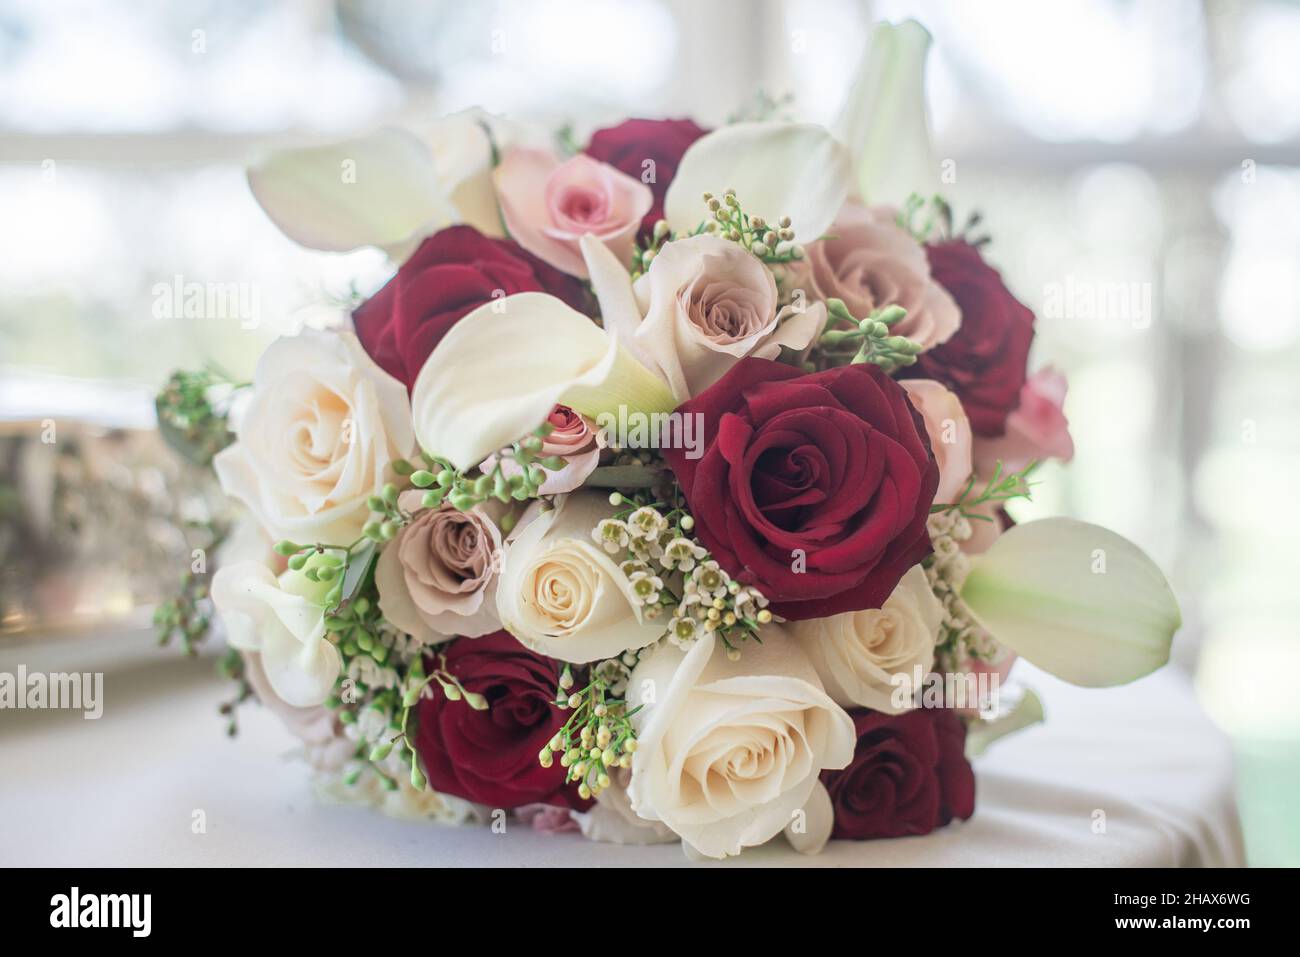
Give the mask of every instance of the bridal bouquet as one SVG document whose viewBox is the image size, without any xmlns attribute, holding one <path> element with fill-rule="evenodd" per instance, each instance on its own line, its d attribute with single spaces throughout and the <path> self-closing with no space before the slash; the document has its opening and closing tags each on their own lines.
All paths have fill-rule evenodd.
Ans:
<svg viewBox="0 0 1300 957">
<path fill-rule="evenodd" d="M 1015 524 L 1006 503 L 1030 495 L 1034 463 L 1072 456 L 1060 373 L 1027 369 L 1035 318 L 987 262 L 975 219 L 958 225 L 944 200 L 889 192 L 906 154 L 903 134 L 876 129 L 872 117 L 922 112 L 918 83 L 927 37 L 908 24 L 878 29 L 870 56 L 910 68 L 915 81 L 865 69 L 835 130 L 765 118 L 705 129 L 688 120 L 626 120 L 576 145 L 480 112 L 269 157 L 248 172 L 255 197 L 289 237 L 318 250 L 379 246 L 392 256 L 396 273 L 336 330 L 305 330 L 268 346 L 249 385 L 212 407 L 213 383 L 179 375 L 160 399 L 160 417 L 173 432 L 217 440 L 213 466 L 224 490 L 245 508 L 256 529 L 228 540 L 209 595 L 235 654 L 230 670 L 296 731 L 329 792 L 444 821 L 521 818 L 534 827 L 629 843 L 680 840 L 691 855 L 726 857 L 784 834 L 799 851 L 818 851 L 827 840 L 921 835 L 975 811 L 971 757 L 995 737 L 1040 718 L 1038 699 L 999 688 L 1017 656 L 1078 685 L 1128 682 L 1164 664 L 1180 613 L 1161 571 L 1133 544 L 1095 525 L 1060 518 Z M 162 609 L 162 629 L 188 628 L 195 601 Z"/>
</svg>

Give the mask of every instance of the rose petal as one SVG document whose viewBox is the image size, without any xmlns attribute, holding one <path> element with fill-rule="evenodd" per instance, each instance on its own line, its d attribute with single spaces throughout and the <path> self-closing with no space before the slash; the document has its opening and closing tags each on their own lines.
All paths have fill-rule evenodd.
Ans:
<svg viewBox="0 0 1300 957">
<path fill-rule="evenodd" d="M 266 676 L 276 694 L 288 704 L 297 707 L 320 705 L 329 695 L 341 669 L 339 651 L 325 638 L 324 607 L 292 591 L 296 573 L 290 572 L 278 580 L 262 563 L 245 561 L 223 567 L 213 576 L 212 599 L 225 627 L 230 644 L 242 650 L 259 651 Z"/>
<path fill-rule="evenodd" d="M 686 152 L 665 199 L 665 217 L 676 233 L 692 233 L 710 215 L 702 197 L 706 191 L 718 196 L 733 187 L 742 206 L 751 216 L 758 215 L 773 223 L 789 215 L 797 241 L 807 243 L 819 238 L 833 221 L 848 194 L 852 179 L 848 152 L 824 127 L 808 124 L 765 122 L 731 124 L 699 138 Z"/>
<path fill-rule="evenodd" d="M 1167 662 L 1173 636 L 1182 623 L 1175 596 L 1160 569 L 1139 547 L 1105 528 L 1072 519 L 1054 518 L 1029 522 L 1007 530 L 984 554 L 972 559 L 972 569 L 962 589 L 962 598 L 978 622 L 1004 645 L 1045 670 L 1071 683 L 1092 687 L 1123 684 L 1150 673 Z"/>
<path fill-rule="evenodd" d="M 416 437 L 425 451 L 445 458 L 459 468 L 469 468 L 538 427 L 557 404 L 563 404 L 592 419 L 621 407 L 642 413 L 669 412 L 676 405 L 670 390 L 652 373 L 636 362 L 616 341 L 587 318 L 553 297 L 539 293 L 520 293 L 480 307 L 457 323 L 425 362 L 411 394 Z"/>
<path fill-rule="evenodd" d="M 819 779 L 802 809 L 804 813 L 802 828 L 796 829 L 794 820 L 785 829 L 785 834 L 792 847 L 801 853 L 810 855 L 820 853 L 829 839 L 833 829 L 834 813 L 832 802 L 826 788 Z"/>
<path fill-rule="evenodd" d="M 290 238 L 309 248 L 341 252 L 372 244 L 384 249 L 397 261 L 411 253 L 421 238 L 457 220 L 456 211 L 438 178 L 429 148 L 414 135 L 399 128 L 383 128 L 367 136 L 322 146 L 291 149 L 273 153 L 248 169 L 248 180 L 254 196 L 272 220 Z"/>
</svg>

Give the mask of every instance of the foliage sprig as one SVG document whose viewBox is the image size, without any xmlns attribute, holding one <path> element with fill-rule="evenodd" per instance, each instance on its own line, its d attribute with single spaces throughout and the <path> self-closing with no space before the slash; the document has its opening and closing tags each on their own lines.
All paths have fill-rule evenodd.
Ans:
<svg viewBox="0 0 1300 957">
<path fill-rule="evenodd" d="M 468 471 L 457 469 L 449 462 L 437 456 L 423 456 L 430 468 L 417 471 L 411 475 L 412 485 L 426 490 L 423 502 L 424 507 L 437 507 L 444 499 L 459 511 L 467 511 L 492 499 L 507 504 L 539 497 L 541 487 L 548 478 L 545 472 L 560 470 L 566 463 L 560 456 L 541 456 L 543 441 L 555 428 L 549 423 L 544 423 L 529 435 L 499 452 L 485 472 L 481 466 Z M 506 460 L 513 461 L 518 468 L 513 474 L 507 474 L 502 465 Z"/>
<path fill-rule="evenodd" d="M 875 309 L 866 317 L 860 320 L 854 317 L 840 298 L 826 299 L 828 317 L 826 327 L 818 341 L 825 355 L 837 364 L 834 360 L 848 358 L 848 364 L 872 363 L 890 374 L 901 367 L 914 364 L 922 348 L 921 344 L 902 336 L 893 335 L 890 328 L 906 317 L 906 309 L 896 304 Z"/>
<path fill-rule="evenodd" d="M 728 188 L 720 199 L 707 192 L 702 195 L 712 217 L 700 226 L 697 232 L 708 232 L 737 243 L 768 265 L 788 264 L 803 259 L 805 255 L 803 247 L 795 241 L 795 234 L 789 216 L 783 217 L 775 224 L 769 224 L 763 217 L 749 214 L 743 208 L 734 189 Z"/>
<path fill-rule="evenodd" d="M 609 681 L 595 668 L 591 669 L 586 686 L 574 691 L 575 680 L 571 666 L 566 666 L 560 677 L 555 706 L 573 712 L 539 754 L 539 764 L 550 768 L 556 760 L 567 770 L 566 783 L 577 784 L 579 796 L 585 799 L 595 797 L 612 784 L 612 773 L 619 768 L 630 768 L 637 741 L 631 718 L 642 706 L 628 709 L 626 699 L 613 696 Z"/>
<path fill-rule="evenodd" d="M 1040 463 L 1032 460 L 1018 472 L 1004 472 L 1003 463 L 999 459 L 995 464 L 993 475 L 985 484 L 982 490 L 971 497 L 977 477 L 972 473 L 952 503 L 931 505 L 930 514 L 957 511 L 967 519 L 990 522 L 995 520 L 990 516 L 973 511 L 986 503 L 1000 503 L 1019 498 L 1030 499 L 1032 495 L 1032 484 L 1027 479 Z"/>
</svg>

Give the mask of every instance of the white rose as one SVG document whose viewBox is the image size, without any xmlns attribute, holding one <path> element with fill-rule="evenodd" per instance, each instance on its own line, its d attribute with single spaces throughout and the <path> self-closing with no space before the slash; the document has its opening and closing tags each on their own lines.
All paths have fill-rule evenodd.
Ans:
<svg viewBox="0 0 1300 957">
<path fill-rule="evenodd" d="M 924 676 L 933 664 L 936 639 L 944 614 L 942 605 L 934 595 L 920 564 L 909 569 L 881 608 L 842 613 L 825 618 L 792 622 L 787 626 L 808 655 L 828 694 L 842 707 L 865 707 L 893 715 L 909 709 L 895 706 L 892 699 L 895 692 L 894 675 L 906 675 L 909 683 L 917 666 Z"/>
<path fill-rule="evenodd" d="M 825 324 L 824 305 L 817 301 L 800 312 L 789 306 L 777 312 L 778 294 L 773 273 L 756 257 L 735 243 L 712 235 L 699 235 L 668 243 L 659 251 L 646 274 L 637 280 L 633 290 L 644 318 L 635 331 L 635 343 L 650 355 L 677 397 L 695 396 L 722 377 L 740 359 L 749 356 L 776 359 L 782 345 L 802 351 Z"/>
<path fill-rule="evenodd" d="M 767 625 L 761 644 L 745 643 L 740 660 L 732 662 L 711 633 L 698 640 L 685 652 L 665 641 L 640 661 L 630 678 L 629 700 L 644 707 L 632 717 L 639 735 L 627 792 L 633 808 L 641 817 L 667 824 L 699 855 L 715 858 L 738 854 L 744 847 L 762 844 L 788 827 L 799 849 L 817 850 L 829 835 L 833 821 L 818 779 L 821 770 L 844 768 L 852 759 L 856 742 L 852 720 L 826 693 L 799 645 L 775 625 Z"/>
<path fill-rule="evenodd" d="M 406 391 L 402 384 L 373 363 L 352 333 L 305 330 L 300 335 L 278 339 L 261 355 L 254 378 L 252 394 L 234 427 L 239 440 L 217 456 L 213 464 L 225 492 L 245 503 L 272 538 L 347 545 L 358 537 L 370 514 L 366 500 L 388 482 L 392 460 L 410 455 L 415 446 Z"/>
<path fill-rule="evenodd" d="M 614 512 L 606 497 L 596 492 L 577 492 L 563 498 L 556 509 L 542 513 L 505 549 L 497 591 L 497 610 L 503 626 L 530 649 L 565 662 L 582 663 L 615 657 L 625 651 L 643 647 L 662 635 L 665 626 L 645 619 L 628 580 L 615 562 L 591 539 L 594 527 Z"/>
<path fill-rule="evenodd" d="M 287 571 L 277 579 L 270 569 L 258 562 L 245 561 L 222 567 L 213 575 L 212 601 L 223 622 L 229 643 L 241 651 L 258 652 L 265 678 L 277 696 L 290 706 L 306 708 L 322 704 L 329 696 L 342 668 L 338 649 L 327 639 L 324 618 L 325 595 L 333 583 L 309 581 L 302 572 Z M 331 561 L 328 555 L 312 556 L 305 568 Z"/>
</svg>

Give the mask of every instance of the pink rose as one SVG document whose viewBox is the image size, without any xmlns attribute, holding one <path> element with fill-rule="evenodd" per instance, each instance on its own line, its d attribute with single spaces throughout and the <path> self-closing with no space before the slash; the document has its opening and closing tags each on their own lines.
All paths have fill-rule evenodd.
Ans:
<svg viewBox="0 0 1300 957">
<path fill-rule="evenodd" d="M 900 382 L 913 404 L 924 420 L 931 447 L 940 470 L 940 479 L 934 500 L 936 504 L 953 503 L 972 471 L 972 435 L 969 422 L 957 396 L 937 381 L 925 379 L 915 379 Z"/>
<path fill-rule="evenodd" d="M 513 812 L 522 822 L 530 826 L 534 831 L 551 834 L 577 832 L 581 829 L 578 821 L 574 819 L 569 807 L 561 807 L 540 803 L 533 803 L 520 806 Z"/>
<path fill-rule="evenodd" d="M 558 456 L 567 462 L 562 469 L 547 472 L 547 477 L 540 489 L 540 494 L 560 494 L 578 489 L 599 463 L 601 444 L 598 433 L 589 421 L 566 406 L 556 405 L 547 421 L 554 429 L 544 440 L 538 457 Z M 520 467 L 510 458 L 501 462 L 503 472 L 507 477 L 520 471 Z M 483 463 L 484 472 L 490 472 L 497 459 L 494 455 Z"/>
<path fill-rule="evenodd" d="M 399 506 L 415 516 L 382 551 L 374 569 L 380 607 L 389 623 L 426 642 L 441 641 L 456 635 L 475 637 L 499 630 L 495 598 L 502 543 L 501 533 L 487 511 L 488 504 L 463 513 L 446 503 L 441 508 L 421 510 L 422 491 L 410 490 L 399 496 Z"/>
<path fill-rule="evenodd" d="M 975 443 L 974 458 L 977 474 L 991 476 L 997 461 L 1002 461 L 1003 473 L 1020 471 L 1032 460 L 1055 458 L 1067 463 L 1073 456 L 1074 449 L 1063 407 L 1067 386 L 1065 376 L 1049 365 L 1030 376 L 1020 390 L 1018 407 L 1008 416 L 1005 435 L 997 438 L 981 438 Z"/>
<path fill-rule="evenodd" d="M 924 248 L 904 229 L 896 224 L 896 211 L 890 207 L 846 203 L 828 232 L 829 238 L 807 244 L 806 267 L 794 270 L 790 281 L 795 285 L 806 282 L 810 299 L 840 298 L 857 319 L 865 318 L 873 309 L 895 304 L 907 309 L 907 316 L 891 328 L 894 333 L 918 341 L 927 349 L 949 340 L 961 323 L 961 312 L 954 300 L 932 277 Z"/>
<path fill-rule="evenodd" d="M 505 223 L 513 239 L 526 250 L 560 271 L 582 278 L 589 276 L 578 242 L 586 234 L 592 234 L 609 248 L 622 264 L 629 263 L 640 224 L 655 200 L 649 187 L 609 165 L 580 154 L 564 161 L 544 150 L 519 148 L 508 151 L 493 174 Z"/>
</svg>

